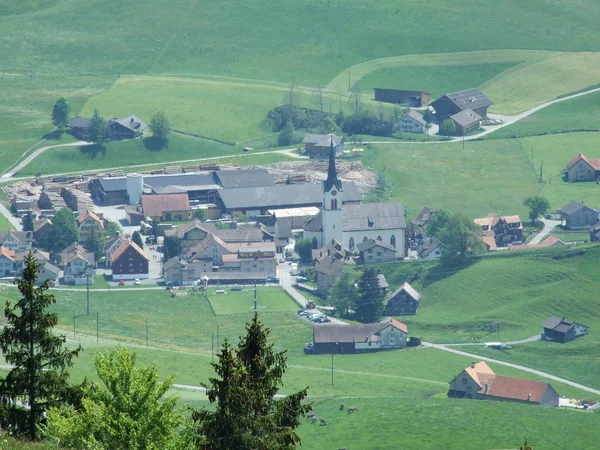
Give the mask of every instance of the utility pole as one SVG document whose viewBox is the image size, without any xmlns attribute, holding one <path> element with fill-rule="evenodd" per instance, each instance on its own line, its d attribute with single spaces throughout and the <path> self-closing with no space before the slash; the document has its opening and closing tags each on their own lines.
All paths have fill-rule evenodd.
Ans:
<svg viewBox="0 0 600 450">
<path fill-rule="evenodd" d="M 334 383 L 334 354 L 332 351 L 331 358 L 331 384 L 333 387 Z"/>
<path fill-rule="evenodd" d="M 214 363 L 214 332 L 212 332 L 211 335 L 211 363 Z"/>
<path fill-rule="evenodd" d="M 86 309 L 86 315 L 89 316 L 90 314 L 90 276 L 91 276 L 93 272 L 93 268 L 90 266 L 86 265 L 85 270 L 84 268 L 84 273 L 86 277 L 87 296 Z"/>
<path fill-rule="evenodd" d="M 350 92 L 351 86 L 351 67 L 349 67 L 348 72 L 348 89 Z"/>
<path fill-rule="evenodd" d="M 96 326 L 97 330 L 97 344 L 99 341 L 99 314 L 97 311 L 97 319 L 96 323 L 97 322 Z"/>
<path fill-rule="evenodd" d="M 145 336 L 146 334 L 146 344 L 148 347 L 148 319 L 146 315 L 145 322 L 145 327 L 146 331 Z"/>
<path fill-rule="evenodd" d="M 254 286 L 254 312 L 256 315 L 257 309 L 257 286 L 255 281 Z"/>
<path fill-rule="evenodd" d="M 540 165 L 540 169 L 539 182 L 542 183 L 543 181 L 543 160 L 542 159 Z"/>
</svg>

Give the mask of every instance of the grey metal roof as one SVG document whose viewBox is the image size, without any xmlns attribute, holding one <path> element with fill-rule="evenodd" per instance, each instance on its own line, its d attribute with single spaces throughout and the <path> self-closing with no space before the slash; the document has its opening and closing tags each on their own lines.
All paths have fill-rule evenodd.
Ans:
<svg viewBox="0 0 600 450">
<path fill-rule="evenodd" d="M 491 106 L 493 103 L 490 99 L 477 88 L 472 88 L 466 90 L 448 93 L 443 96 L 447 98 L 462 110 L 469 109 L 477 109 Z"/>
<path fill-rule="evenodd" d="M 77 116 L 75 116 L 69 119 L 69 126 L 73 128 L 87 128 L 89 127 L 91 123 L 91 119 L 81 117 Z"/>
<path fill-rule="evenodd" d="M 323 193 L 321 184 L 307 183 L 302 184 L 281 184 L 270 186 L 262 186 L 247 188 L 237 188 L 223 189 L 218 192 L 226 209 L 241 209 L 268 208 L 317 205 L 322 205 Z M 344 189 L 341 193 L 343 202 L 359 202 L 362 198 L 356 186 L 353 182 L 344 182 Z"/>
<path fill-rule="evenodd" d="M 423 119 L 423 117 L 420 113 L 416 111 L 411 109 L 402 117 L 409 117 L 416 121 L 423 126 L 426 126 L 427 122 Z"/>
<path fill-rule="evenodd" d="M 343 209 L 342 226 L 344 231 L 353 231 L 395 229 L 406 227 L 403 205 L 399 203 L 382 203 L 350 204 L 344 205 Z"/>
<path fill-rule="evenodd" d="M 255 187 L 262 186 L 270 186 L 275 184 L 273 178 L 266 169 L 241 169 L 237 170 L 233 170 L 219 171 L 215 172 L 216 180 L 225 188 Z"/>
<path fill-rule="evenodd" d="M 127 116 L 128 117 L 114 121 L 116 123 L 135 132 L 139 132 L 145 130 L 147 126 L 140 118 L 134 115 Z"/>
<path fill-rule="evenodd" d="M 309 143 L 319 147 L 330 147 L 333 140 L 333 145 L 337 147 L 339 145 L 343 138 L 342 136 L 338 136 L 334 134 L 308 134 L 303 138 L 303 143 Z"/>
<path fill-rule="evenodd" d="M 593 209 L 578 201 L 572 201 L 566 205 L 559 210 L 559 212 L 565 215 L 569 216 L 575 213 L 581 209 L 586 208 L 590 210 L 594 211 Z"/>
<path fill-rule="evenodd" d="M 469 108 L 457 113 L 449 117 L 461 126 L 466 127 L 474 123 L 481 121 L 482 117 L 471 109 Z"/>
<path fill-rule="evenodd" d="M 362 242 L 357 245 L 358 251 L 363 252 L 370 249 L 378 246 L 384 248 L 394 251 L 396 250 L 394 246 L 380 240 L 370 239 L 367 240 Z"/>
<path fill-rule="evenodd" d="M 154 190 L 157 194 L 180 192 L 195 190 L 215 190 L 220 188 L 216 180 L 213 172 L 199 174 L 193 173 L 146 175 L 143 178 L 144 185 L 148 186 Z M 126 176 L 119 177 L 103 177 L 98 179 L 105 192 L 126 191 Z"/>
<path fill-rule="evenodd" d="M 126 177 L 103 177 L 98 179 L 98 180 L 102 187 L 105 192 L 126 191 Z"/>
</svg>

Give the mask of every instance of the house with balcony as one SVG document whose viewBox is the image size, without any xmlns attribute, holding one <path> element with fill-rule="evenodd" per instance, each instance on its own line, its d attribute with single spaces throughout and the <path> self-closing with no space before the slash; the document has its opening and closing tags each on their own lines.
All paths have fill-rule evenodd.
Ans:
<svg viewBox="0 0 600 450">
<path fill-rule="evenodd" d="M 521 244 L 523 239 L 522 235 L 523 227 L 520 217 L 518 215 L 506 216 L 502 216 L 492 213 L 483 218 L 478 218 L 474 219 L 474 223 L 481 227 L 483 237 L 489 241 L 484 240 L 489 249 L 495 243 L 495 247 L 505 247 L 512 244 Z"/>
</svg>

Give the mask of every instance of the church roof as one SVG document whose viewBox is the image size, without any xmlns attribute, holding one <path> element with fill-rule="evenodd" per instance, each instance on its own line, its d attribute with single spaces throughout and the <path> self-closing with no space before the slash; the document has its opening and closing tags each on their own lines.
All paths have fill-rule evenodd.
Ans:
<svg viewBox="0 0 600 450">
<path fill-rule="evenodd" d="M 356 231 L 398 229 L 406 228 L 406 224 L 404 215 L 404 211 L 402 203 L 369 203 L 365 204 L 346 204 L 343 206 L 342 219 L 343 232 Z M 320 213 L 307 222 L 304 226 L 304 231 L 320 232 L 323 230 L 322 221 L 322 211 Z"/>
<path fill-rule="evenodd" d="M 327 178 L 324 182 L 324 191 L 328 192 L 335 186 L 338 190 L 342 190 L 342 182 L 337 177 L 335 162 L 335 154 L 333 134 L 331 134 L 330 139 L 330 150 L 328 170 L 328 174 Z"/>
</svg>

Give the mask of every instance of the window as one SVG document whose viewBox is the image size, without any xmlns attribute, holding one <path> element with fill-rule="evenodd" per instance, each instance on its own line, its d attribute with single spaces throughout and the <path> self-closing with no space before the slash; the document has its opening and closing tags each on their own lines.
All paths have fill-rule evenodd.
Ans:
<svg viewBox="0 0 600 450">
<path fill-rule="evenodd" d="M 381 241 L 382 239 L 381 235 L 380 237 L 379 235 L 377 238 L 378 241 Z"/>
<path fill-rule="evenodd" d="M 468 382 L 467 378 L 462 378 L 462 383 L 463 385 L 467 385 L 468 383 Z"/>
<path fill-rule="evenodd" d="M 313 237 L 312 241 L 312 245 L 314 249 L 318 248 L 318 243 L 316 237 Z"/>
<path fill-rule="evenodd" d="M 377 256 L 382 256 L 382 252 L 377 252 Z"/>
<path fill-rule="evenodd" d="M 354 249 L 354 239 L 352 238 L 350 238 L 349 243 L 349 248 L 352 252 Z"/>
<path fill-rule="evenodd" d="M 396 240 L 395 235 L 392 235 L 390 239 L 390 244 L 395 247 L 396 245 Z"/>
</svg>

